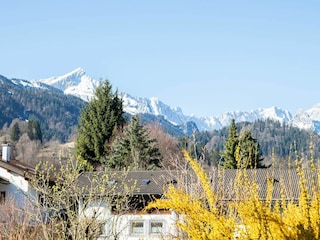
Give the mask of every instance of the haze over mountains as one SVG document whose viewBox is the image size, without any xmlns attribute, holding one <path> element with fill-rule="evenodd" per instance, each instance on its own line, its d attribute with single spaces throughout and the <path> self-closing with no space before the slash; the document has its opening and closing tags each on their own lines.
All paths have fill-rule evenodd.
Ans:
<svg viewBox="0 0 320 240">
<path fill-rule="evenodd" d="M 177 107 L 172 107 L 164 103 L 160 100 L 154 97 L 152 98 L 134 97 L 126 93 L 121 93 L 123 100 L 124 111 L 130 114 L 149 114 L 157 116 L 163 116 L 166 120 L 175 125 L 180 125 L 185 124 L 191 121 L 195 123 L 200 131 L 219 129 L 229 125 L 232 118 L 233 118 L 238 122 L 244 122 L 242 121 L 252 122 L 258 119 L 271 119 L 287 123 L 290 125 L 306 130 L 310 130 L 320 134 L 320 104 L 316 105 L 308 110 L 298 110 L 294 116 L 288 111 L 273 106 L 269 108 L 261 108 L 250 111 L 237 111 L 227 112 L 216 116 L 198 117 L 193 115 L 189 116 L 184 114 L 181 108 Z M 99 81 L 94 79 L 86 74 L 82 68 L 78 68 L 62 76 L 52 77 L 44 79 L 32 80 L 10 79 L 14 84 L 23 87 L 29 87 L 44 88 L 53 91 L 61 91 L 67 94 L 73 95 L 78 97 L 85 101 L 89 101 L 94 95 L 95 88 L 99 85 Z"/>
</svg>

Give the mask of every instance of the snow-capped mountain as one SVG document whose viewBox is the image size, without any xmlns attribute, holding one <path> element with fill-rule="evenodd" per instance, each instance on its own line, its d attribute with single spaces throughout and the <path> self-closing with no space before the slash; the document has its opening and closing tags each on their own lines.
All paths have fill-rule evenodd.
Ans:
<svg viewBox="0 0 320 240">
<path fill-rule="evenodd" d="M 292 118 L 290 112 L 275 107 L 267 108 L 262 108 L 248 112 L 243 112 L 237 111 L 225 113 L 214 117 L 202 117 L 190 116 L 184 115 L 180 108 L 173 108 L 165 104 L 156 98 L 136 98 L 131 96 L 127 94 L 123 94 L 124 106 L 124 110 L 130 114 L 145 113 L 164 116 L 165 119 L 173 124 L 178 125 L 184 124 L 191 121 L 195 123 L 199 130 L 210 130 L 219 129 L 223 127 L 228 126 L 233 118 L 234 118 L 236 122 L 240 122 L 245 121 L 252 122 L 258 119 L 271 119 L 279 121 L 288 123 Z"/>
<path fill-rule="evenodd" d="M 84 100 L 84 101 L 88 101 L 94 96 L 94 92 L 96 88 L 99 84 L 99 81 L 96 80 L 87 75 L 83 69 L 82 68 L 78 68 L 73 71 L 69 73 L 62 76 L 54 77 L 32 81 L 34 82 L 38 82 L 46 84 L 54 87 L 61 90 L 66 94 L 68 94 L 76 96 Z"/>
<path fill-rule="evenodd" d="M 182 109 L 178 107 L 172 107 L 155 98 L 151 98 L 133 97 L 126 93 L 121 93 L 121 95 L 123 102 L 124 111 L 130 114 L 150 114 L 162 117 L 174 125 L 182 125 L 190 122 L 194 122 L 200 131 L 205 130 L 212 130 L 221 128 L 229 125 L 233 117 L 237 123 L 243 121 L 252 122 L 259 119 L 271 119 L 286 123 L 299 128 L 313 131 L 320 134 L 320 104 L 316 105 L 307 111 L 299 110 L 293 117 L 289 111 L 280 109 L 276 107 L 262 108 L 250 111 L 239 111 L 227 112 L 217 116 L 200 117 L 184 115 Z M 62 76 L 30 81 L 17 79 L 11 79 L 12 83 L 20 86 L 21 87 L 36 87 L 45 88 L 50 90 L 54 89 L 58 89 L 66 94 L 70 94 L 79 97 L 88 102 L 94 95 L 94 91 L 100 82 L 88 76 L 82 68 L 78 68 L 73 71 Z"/>
<path fill-rule="evenodd" d="M 123 103 L 124 111 L 128 113 L 133 115 L 142 113 L 146 114 L 150 114 L 158 116 L 164 116 L 165 119 L 175 125 L 179 125 L 184 123 L 188 121 L 188 117 L 184 115 L 181 109 L 179 108 L 174 108 L 169 106 L 165 104 L 155 97 L 150 99 L 138 97 L 133 97 L 126 93 L 122 93 L 121 96 L 123 100 Z"/>
<path fill-rule="evenodd" d="M 184 115 L 182 109 L 178 107 L 172 107 L 155 98 L 151 98 L 135 97 L 131 96 L 127 93 L 121 93 L 123 100 L 124 111 L 130 114 L 141 114 L 145 113 L 163 117 L 168 121 L 175 125 L 185 124 L 192 121 L 196 124 L 199 130 L 212 130 L 221 128 L 229 125 L 233 117 L 237 123 L 244 121 L 252 122 L 259 119 L 271 119 L 290 124 L 305 130 L 311 130 L 320 133 L 320 104 L 306 111 L 300 110 L 293 117 L 289 111 L 280 109 L 276 107 L 262 108 L 250 111 L 239 111 L 227 112 L 217 116 L 200 117 Z M 71 94 L 79 97 L 86 101 L 90 100 L 94 94 L 95 89 L 98 85 L 99 81 L 95 80 L 86 74 L 84 70 L 80 68 L 78 68 L 73 71 L 65 75 L 58 77 L 54 77 L 46 79 L 41 79 L 35 82 L 44 83 L 62 90 L 66 94 Z"/>
<path fill-rule="evenodd" d="M 232 119 L 235 119 L 236 122 L 242 122 L 246 121 L 248 122 L 252 122 L 259 119 L 270 119 L 282 122 L 289 123 L 292 118 L 292 116 L 290 112 L 289 111 L 280 109 L 276 107 L 271 107 L 269 108 L 260 108 L 255 110 L 249 111 L 236 111 L 224 113 L 215 117 L 210 117 L 200 118 L 201 121 L 206 123 L 208 127 L 206 130 L 213 129 L 218 129 L 229 125 Z"/>
<path fill-rule="evenodd" d="M 290 124 L 301 129 L 308 130 L 310 130 L 318 134 L 320 134 L 320 104 L 317 104 L 310 109 L 305 111 L 301 109 L 300 108 L 292 119 L 291 118 Z"/>
<path fill-rule="evenodd" d="M 0 83 L 6 83 L 13 86 L 13 85 L 19 88 L 27 89 L 30 88 L 39 88 L 44 89 L 55 92 L 63 92 L 63 91 L 54 87 L 38 81 L 33 81 L 35 80 L 30 81 L 23 79 L 19 79 L 15 78 L 9 79 L 1 75 L 0 76 Z"/>
</svg>

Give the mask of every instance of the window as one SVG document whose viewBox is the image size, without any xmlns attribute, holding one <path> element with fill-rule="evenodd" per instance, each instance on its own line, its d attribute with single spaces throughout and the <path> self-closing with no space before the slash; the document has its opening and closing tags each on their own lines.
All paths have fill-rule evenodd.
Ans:
<svg viewBox="0 0 320 240">
<path fill-rule="evenodd" d="M 148 179 L 143 179 L 142 181 L 142 185 L 148 185 L 150 182 L 150 180 Z"/>
<path fill-rule="evenodd" d="M 110 183 L 108 184 L 113 185 L 117 183 L 117 180 L 113 179 L 108 182 Z"/>
<path fill-rule="evenodd" d="M 1 203 L 5 202 L 6 192 L 5 191 L 1 191 L 0 194 L 0 203 Z"/>
<path fill-rule="evenodd" d="M 158 234 L 163 233 L 163 222 L 157 221 L 152 221 L 150 227 L 150 233 L 153 234 Z"/>
<path fill-rule="evenodd" d="M 131 233 L 134 234 L 144 234 L 144 222 L 142 221 L 133 221 L 131 225 Z"/>
<path fill-rule="evenodd" d="M 140 237 L 147 236 L 151 236 L 160 235 L 160 236 L 165 234 L 165 222 L 159 219 L 150 220 L 144 219 L 146 220 L 135 220 L 131 221 L 130 226 L 130 235 L 135 235 Z"/>
</svg>

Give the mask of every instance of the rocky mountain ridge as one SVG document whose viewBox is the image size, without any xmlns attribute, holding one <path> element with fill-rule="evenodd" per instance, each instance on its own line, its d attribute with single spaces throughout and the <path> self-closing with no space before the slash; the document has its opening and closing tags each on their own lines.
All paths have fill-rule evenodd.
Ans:
<svg viewBox="0 0 320 240">
<path fill-rule="evenodd" d="M 191 115 L 189 116 L 184 114 L 181 108 L 177 107 L 172 107 L 166 104 L 154 97 L 152 98 L 134 97 L 126 93 L 121 93 L 123 100 L 124 111 L 130 114 L 151 114 L 157 116 L 163 116 L 164 119 L 175 125 L 181 125 L 190 122 L 194 122 L 200 131 L 208 130 L 208 131 L 222 128 L 229 125 L 231 120 L 233 118 L 238 122 L 252 122 L 259 119 L 270 119 L 282 122 L 302 129 L 320 133 L 320 104 L 316 105 L 308 110 L 299 110 L 293 115 L 288 111 L 273 106 L 269 108 L 260 108 L 250 111 L 234 111 L 221 114 L 217 116 L 199 117 Z M 51 90 L 56 89 L 65 93 L 76 96 L 85 101 L 90 101 L 94 94 L 95 89 L 99 85 L 99 81 L 94 79 L 85 73 L 85 72 L 82 68 L 78 68 L 73 71 L 62 76 L 30 81 L 18 79 L 10 79 L 13 83 L 22 87 L 32 87 L 45 88 Z"/>
</svg>

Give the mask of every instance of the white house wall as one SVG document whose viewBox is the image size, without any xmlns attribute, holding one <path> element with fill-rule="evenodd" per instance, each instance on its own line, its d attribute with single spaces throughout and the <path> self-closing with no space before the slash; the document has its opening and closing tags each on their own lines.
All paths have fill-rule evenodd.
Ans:
<svg viewBox="0 0 320 240">
<path fill-rule="evenodd" d="M 170 237 L 177 235 L 176 221 L 177 219 L 175 213 L 169 214 L 144 214 L 140 215 L 134 214 L 112 215 L 112 222 L 106 222 L 103 229 L 103 235 L 98 239 L 101 240 L 106 239 L 129 240 L 152 239 L 156 240 L 165 239 L 170 239 Z M 143 222 L 143 229 L 141 233 L 133 233 L 132 225 L 137 222 Z M 154 223 L 162 223 L 161 233 L 152 233 L 150 225 Z M 116 235 L 117 238 L 111 237 Z"/>
<path fill-rule="evenodd" d="M 84 205 L 83 200 L 80 201 L 79 212 L 79 216 L 83 218 L 93 218 L 93 217 L 99 221 L 106 221 L 110 218 L 111 214 L 110 208 L 106 202 L 104 202 L 97 200 L 93 200 L 88 203 L 86 207 L 82 206 Z"/>
<path fill-rule="evenodd" d="M 93 217 L 102 223 L 102 234 L 99 238 L 99 240 L 111 240 L 115 239 L 120 240 L 131 240 L 152 239 L 156 240 L 159 239 L 169 239 L 169 236 L 177 236 L 177 228 L 176 226 L 177 218 L 176 214 L 172 213 L 160 214 L 127 214 L 119 215 L 111 214 L 111 208 L 107 203 L 99 201 L 91 201 L 85 208 L 82 200 L 79 207 L 79 216 L 83 218 L 88 216 L 88 218 Z M 143 231 L 138 234 L 132 233 L 132 224 L 135 222 L 143 222 Z M 161 233 L 151 233 L 151 223 L 155 223 L 159 223 L 158 222 L 163 224 L 162 231 Z"/>
<path fill-rule="evenodd" d="M 28 181 L 22 176 L 19 175 L 13 172 L 10 172 L 5 169 L 0 167 L 0 177 L 1 177 L 9 181 L 9 184 L 0 184 L 0 191 L 5 191 L 6 193 L 6 200 L 13 199 L 14 199 L 15 203 L 16 204 L 20 207 L 23 207 L 26 203 L 26 197 L 29 196 L 35 196 L 33 192 L 30 190 Z"/>
</svg>

